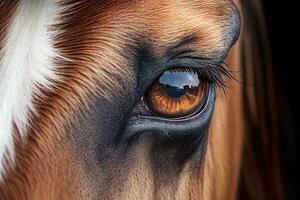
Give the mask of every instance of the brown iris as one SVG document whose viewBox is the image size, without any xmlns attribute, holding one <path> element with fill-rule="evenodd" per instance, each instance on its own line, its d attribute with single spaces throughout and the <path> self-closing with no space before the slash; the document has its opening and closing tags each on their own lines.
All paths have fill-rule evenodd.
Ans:
<svg viewBox="0 0 300 200">
<path fill-rule="evenodd" d="M 150 109 L 157 114 L 169 117 L 182 117 L 190 114 L 194 112 L 199 106 L 204 95 L 205 91 L 205 82 L 202 83 L 196 70 L 188 68 L 182 69 L 174 69 L 165 71 L 155 82 L 151 85 L 146 94 L 145 99 Z"/>
</svg>

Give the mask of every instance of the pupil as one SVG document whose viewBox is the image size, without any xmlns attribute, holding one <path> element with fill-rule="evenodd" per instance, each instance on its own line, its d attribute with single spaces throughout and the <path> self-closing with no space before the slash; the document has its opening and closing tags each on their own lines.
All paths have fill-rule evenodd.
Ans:
<svg viewBox="0 0 300 200">
<path fill-rule="evenodd" d="M 181 89 L 177 87 L 170 86 L 166 86 L 165 92 L 168 93 L 166 94 L 172 98 L 179 98 L 185 94 L 185 89 Z"/>
</svg>

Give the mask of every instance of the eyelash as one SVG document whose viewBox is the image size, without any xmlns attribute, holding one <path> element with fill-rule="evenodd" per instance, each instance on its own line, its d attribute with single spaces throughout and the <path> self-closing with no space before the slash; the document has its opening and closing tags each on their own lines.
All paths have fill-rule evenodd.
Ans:
<svg viewBox="0 0 300 200">
<path fill-rule="evenodd" d="M 222 64 L 215 64 L 209 65 L 206 67 L 200 69 L 199 71 L 199 75 L 201 79 L 211 84 L 216 88 L 219 88 L 225 91 L 226 86 L 227 87 L 226 83 L 225 78 L 229 78 L 234 79 L 234 77 L 231 70 L 229 68 L 225 63 L 220 63 Z"/>
<path fill-rule="evenodd" d="M 228 65 L 223 62 L 219 64 L 211 63 L 204 63 L 205 67 L 197 67 L 197 70 L 199 74 L 201 80 L 206 82 L 208 83 L 216 89 L 221 89 L 225 94 L 226 92 L 227 85 L 225 79 L 228 78 L 236 80 L 234 76 L 232 71 L 229 69 Z M 194 67 L 188 67 L 192 69 Z"/>
</svg>

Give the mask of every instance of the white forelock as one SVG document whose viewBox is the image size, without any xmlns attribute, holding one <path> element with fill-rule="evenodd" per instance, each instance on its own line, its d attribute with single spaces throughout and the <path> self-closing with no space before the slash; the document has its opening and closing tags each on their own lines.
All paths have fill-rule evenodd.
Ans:
<svg viewBox="0 0 300 200">
<path fill-rule="evenodd" d="M 55 18 L 58 11 L 53 0 L 22 0 L 16 10 L 8 29 L 5 40 L 4 48 L 0 50 L 0 182 L 4 175 L 5 175 L 7 164 L 14 164 L 15 151 L 14 143 L 13 124 L 15 124 L 25 142 L 30 112 L 34 112 L 34 107 L 32 102 L 34 93 L 37 92 L 37 85 L 50 86 L 49 78 L 56 79 L 52 64 L 53 59 L 56 55 L 51 39 L 53 35 L 49 32 L 49 27 L 55 23 Z"/>
</svg>

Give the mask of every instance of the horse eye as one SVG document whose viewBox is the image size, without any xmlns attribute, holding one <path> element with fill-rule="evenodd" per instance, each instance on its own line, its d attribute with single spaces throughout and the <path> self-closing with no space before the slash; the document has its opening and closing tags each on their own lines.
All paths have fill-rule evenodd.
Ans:
<svg viewBox="0 0 300 200">
<path fill-rule="evenodd" d="M 149 109 L 156 114 L 162 116 L 175 118 L 176 117 L 183 117 L 193 113 L 199 106 L 203 98 L 205 93 L 206 85 L 199 77 L 198 71 L 190 68 L 186 68 L 180 69 L 176 68 L 176 69 L 167 70 L 152 84 L 146 93 L 145 98 L 147 104 Z"/>
</svg>

